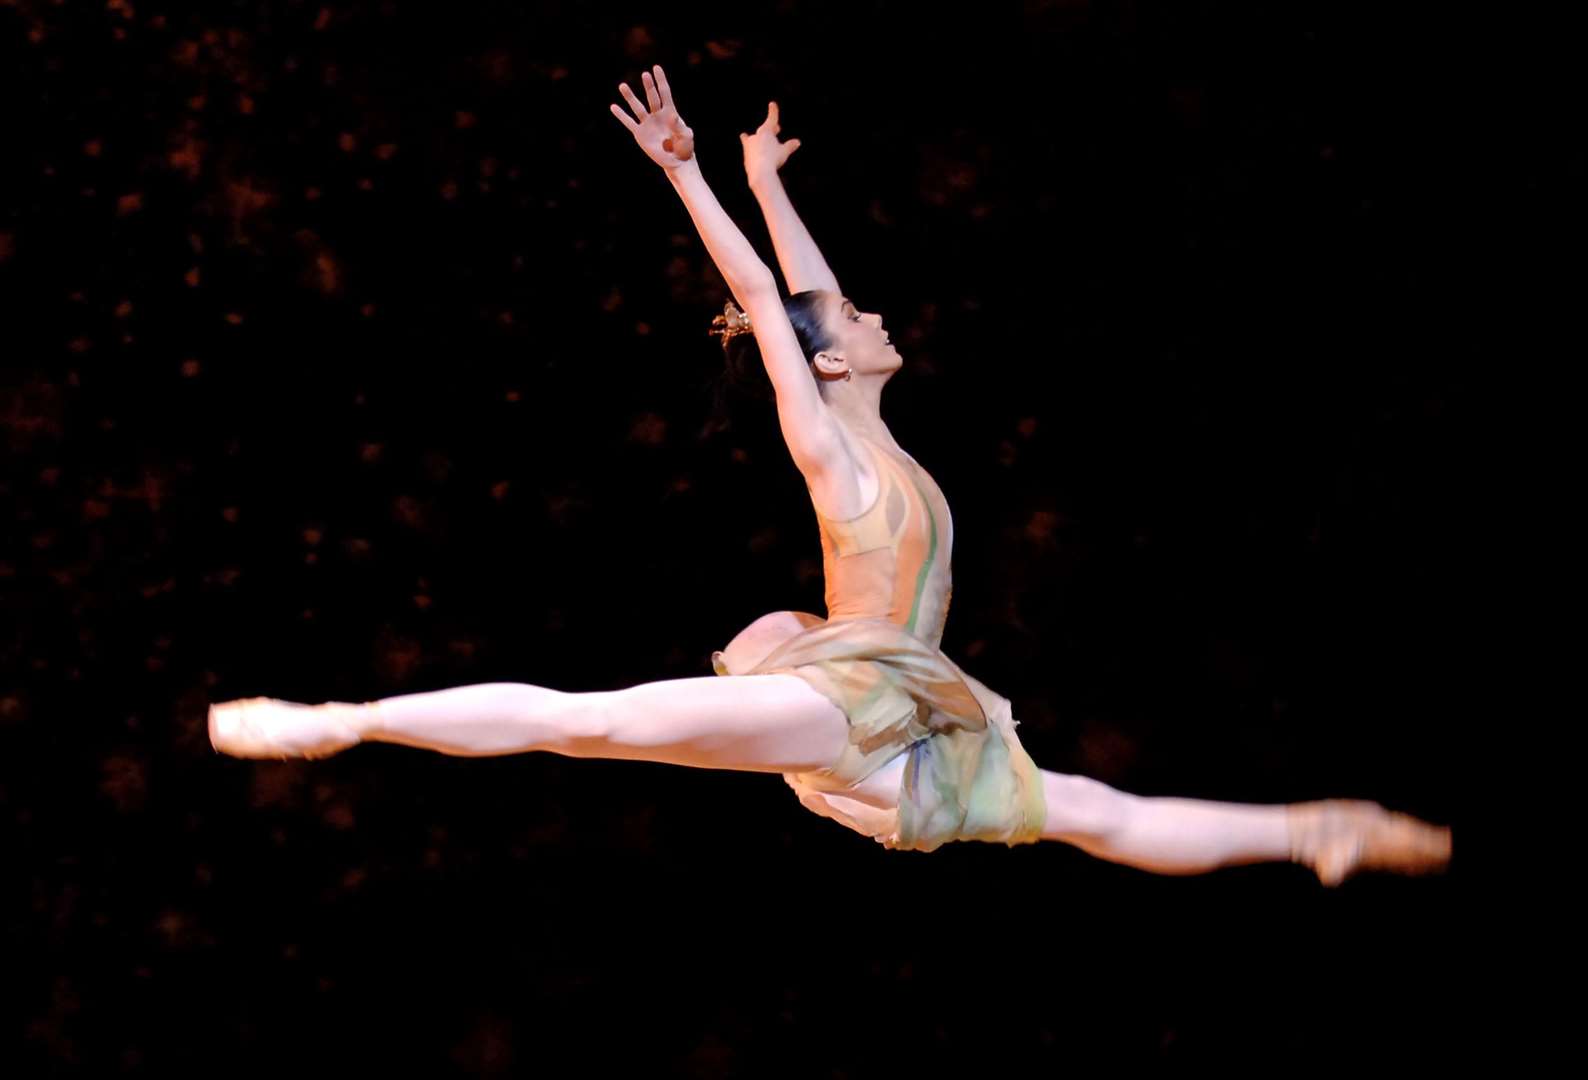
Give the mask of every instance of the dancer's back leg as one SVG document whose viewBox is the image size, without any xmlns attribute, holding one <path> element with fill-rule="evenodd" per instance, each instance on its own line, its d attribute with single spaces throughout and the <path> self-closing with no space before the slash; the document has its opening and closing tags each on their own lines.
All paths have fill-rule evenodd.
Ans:
<svg viewBox="0 0 1588 1080">
<path fill-rule="evenodd" d="M 842 710 L 796 675 L 779 673 L 729 677 L 697 677 L 640 684 L 625 689 L 581 696 L 592 697 L 596 736 L 566 751 L 575 756 L 657 761 L 693 767 L 781 773 L 826 768 L 837 762 L 849 740 L 849 724 Z"/>
<path fill-rule="evenodd" d="M 565 692 L 525 683 L 486 683 L 397 696 L 361 704 L 335 703 L 312 707 L 255 698 L 218 705 L 211 709 L 211 738 L 217 750 L 247 757 L 323 756 L 362 741 L 391 742 L 459 756 L 488 756 L 543 750 L 568 756 L 643 760 L 705 768 L 774 772 L 800 772 L 825 768 L 836 762 L 848 741 L 848 719 L 832 702 L 794 674 L 779 673 L 728 677 L 712 676 L 659 681 L 611 691 Z"/>
</svg>

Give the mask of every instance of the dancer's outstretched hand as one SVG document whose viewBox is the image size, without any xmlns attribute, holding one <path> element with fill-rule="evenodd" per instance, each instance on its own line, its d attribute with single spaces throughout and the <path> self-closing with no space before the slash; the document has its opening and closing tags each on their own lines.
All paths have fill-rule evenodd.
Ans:
<svg viewBox="0 0 1588 1080">
<path fill-rule="evenodd" d="M 763 179 L 773 176 L 800 145 L 799 138 L 780 143 L 776 137 L 780 129 L 777 102 L 770 102 L 767 118 L 753 134 L 741 133 L 747 179 L 753 185 Z"/>
<path fill-rule="evenodd" d="M 647 101 L 643 104 L 624 82 L 619 84 L 619 89 L 633 111 L 633 118 L 616 104 L 610 106 L 611 111 L 628 129 L 648 156 L 665 169 L 674 170 L 693 158 L 693 132 L 684 122 L 675 107 L 665 75 L 660 66 L 654 65 L 654 78 L 650 72 L 641 73 Z"/>
</svg>

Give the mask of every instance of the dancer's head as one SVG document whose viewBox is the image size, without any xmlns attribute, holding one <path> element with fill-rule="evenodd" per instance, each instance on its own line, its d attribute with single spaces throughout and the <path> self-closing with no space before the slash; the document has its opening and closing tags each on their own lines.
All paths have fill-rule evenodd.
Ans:
<svg viewBox="0 0 1588 1080">
<path fill-rule="evenodd" d="M 880 314 L 861 311 L 849 298 L 833 291 L 815 290 L 798 296 L 816 296 L 810 303 L 814 308 L 822 328 L 823 343 L 807 350 L 806 356 L 818 378 L 825 382 L 830 379 L 841 379 L 846 371 L 853 371 L 852 378 L 879 377 L 884 381 L 902 366 L 903 361 L 883 327 Z"/>
<path fill-rule="evenodd" d="M 845 372 L 851 372 L 850 381 L 870 377 L 885 380 L 902 366 L 902 359 L 889 341 L 878 314 L 861 312 L 848 298 L 830 290 L 809 290 L 789 296 L 784 302 L 785 312 L 812 374 L 825 395 L 843 384 Z M 763 371 L 762 361 L 752 333 L 736 334 L 727 345 L 727 379 L 737 385 L 756 381 L 756 373 Z"/>
</svg>

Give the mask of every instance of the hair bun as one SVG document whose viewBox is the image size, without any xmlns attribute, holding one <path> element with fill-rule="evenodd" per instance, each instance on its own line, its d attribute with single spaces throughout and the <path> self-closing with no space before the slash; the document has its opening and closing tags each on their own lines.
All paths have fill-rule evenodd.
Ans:
<svg viewBox="0 0 1588 1080">
<path fill-rule="evenodd" d="M 723 314 L 714 317 L 709 334 L 721 336 L 723 349 L 726 353 L 731 339 L 739 334 L 752 332 L 749 316 L 735 305 L 730 299 L 725 305 Z"/>
</svg>

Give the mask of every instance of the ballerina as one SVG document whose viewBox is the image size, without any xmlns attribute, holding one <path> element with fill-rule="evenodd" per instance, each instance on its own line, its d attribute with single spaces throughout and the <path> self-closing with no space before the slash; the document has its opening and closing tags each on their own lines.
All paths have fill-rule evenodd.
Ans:
<svg viewBox="0 0 1588 1080">
<path fill-rule="evenodd" d="M 828 616 L 779 610 L 754 621 L 711 657 L 715 676 L 654 681 L 612 691 L 563 691 L 522 682 L 483 683 L 354 703 L 305 704 L 255 697 L 211 705 L 208 730 L 216 751 L 247 758 L 322 758 L 363 742 L 387 742 L 466 757 L 548 751 L 566 756 L 655 761 L 699 768 L 780 773 L 807 807 L 897 850 L 931 851 L 954 839 L 1023 844 L 1058 839 L 1098 857 L 1157 873 L 1188 874 L 1261 861 L 1300 862 L 1330 887 L 1365 869 L 1421 874 L 1445 868 L 1451 855 L 1451 832 L 1367 800 L 1331 799 L 1271 806 L 1136 795 L 1089 778 L 1039 769 L 1021 745 L 1008 701 L 962 670 L 939 649 L 949 604 L 953 523 L 946 500 L 931 476 L 894 440 L 880 417 L 880 391 L 903 362 L 876 313 L 863 312 L 846 297 L 783 191 L 777 173 L 799 141 L 780 142 L 776 103 L 755 133 L 741 135 L 747 177 L 763 209 L 791 296 L 781 299 L 776 279 L 722 208 L 701 174 L 692 131 L 678 113 L 665 74 L 658 66 L 642 75 L 645 102 L 620 83 L 629 111 L 610 109 L 675 188 L 735 299 L 715 321 L 726 352 L 752 340 L 773 387 L 783 439 L 806 482 L 821 533 Z"/>
</svg>

